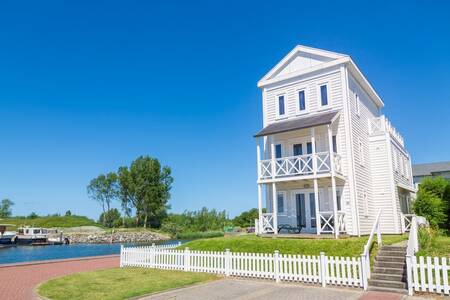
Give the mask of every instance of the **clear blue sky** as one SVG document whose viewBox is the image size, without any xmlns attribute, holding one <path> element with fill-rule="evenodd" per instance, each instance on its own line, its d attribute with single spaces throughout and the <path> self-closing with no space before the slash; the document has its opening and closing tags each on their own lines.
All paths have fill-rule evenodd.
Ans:
<svg viewBox="0 0 450 300">
<path fill-rule="evenodd" d="M 86 186 L 90 179 L 103 172 L 113 171 L 143 154 L 156 157 L 172 168 L 175 180 L 170 204 L 175 212 L 206 207 L 228 210 L 232 216 L 243 210 L 256 206 L 256 153 L 253 135 L 261 126 L 261 97 L 255 83 L 297 43 L 350 54 L 386 103 L 384 111 L 404 136 L 414 162 L 450 160 L 450 56 L 450 6 L 442 1 L 429 4 L 424 1 L 364 3 L 359 1 L 322 3 L 315 1 L 227 1 L 2 1 L 0 9 L 0 115 L 1 135 L 0 162 L 0 198 L 9 197 L 15 202 L 14 213 L 23 215 L 35 211 L 41 214 L 62 212 L 66 210 L 96 218 L 101 208 L 86 196 Z"/>
</svg>

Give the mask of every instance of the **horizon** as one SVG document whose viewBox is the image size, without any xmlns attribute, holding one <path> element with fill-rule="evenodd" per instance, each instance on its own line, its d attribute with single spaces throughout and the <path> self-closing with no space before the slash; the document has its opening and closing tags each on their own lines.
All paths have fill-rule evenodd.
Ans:
<svg viewBox="0 0 450 300">
<path fill-rule="evenodd" d="M 256 166 L 256 143 L 252 135 L 262 128 L 261 92 L 255 84 L 297 44 L 350 55 L 385 103 L 383 111 L 403 136 L 414 164 L 449 161 L 450 140 L 444 134 L 450 130 L 450 124 L 444 121 L 450 108 L 450 58 L 450 42 L 441 37 L 449 36 L 450 22 L 445 14 L 450 8 L 448 3 L 428 5 L 417 2 L 384 3 L 382 11 L 376 2 L 358 6 L 356 1 L 343 3 L 285 1 L 283 6 L 275 7 L 269 3 L 228 1 L 212 3 L 206 1 L 159 3 L 129 2 L 125 7 L 120 1 L 63 3 L 58 2 L 40 3 L 30 1 L 23 5 L 4 3 L 0 16 L 0 36 L 4 44 L 0 49 L 0 100 L 2 104 L 0 115 L 4 146 L 1 150 L 0 199 L 8 198 L 14 202 L 13 215 L 28 215 L 32 212 L 42 215 L 70 212 L 97 220 L 101 212 L 101 207 L 87 196 L 86 188 L 90 180 L 102 173 L 115 171 L 143 154 L 158 158 L 162 164 L 171 167 L 174 179 L 170 213 L 206 208 L 228 211 L 230 218 L 257 205 Z M 348 20 L 341 18 L 351 10 Z M 416 22 L 419 12 L 422 22 Z"/>
</svg>

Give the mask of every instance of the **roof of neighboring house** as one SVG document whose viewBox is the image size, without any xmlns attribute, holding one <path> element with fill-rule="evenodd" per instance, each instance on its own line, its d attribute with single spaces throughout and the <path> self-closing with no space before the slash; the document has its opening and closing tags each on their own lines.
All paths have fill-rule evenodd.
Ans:
<svg viewBox="0 0 450 300">
<path fill-rule="evenodd" d="M 254 137 L 259 137 L 264 136 L 296 130 L 309 128 L 321 125 L 331 124 L 338 114 L 339 113 L 336 111 L 313 115 L 312 116 L 302 117 L 290 120 L 283 121 L 277 122 L 270 124 L 258 132 Z"/>
<path fill-rule="evenodd" d="M 433 174 L 431 173 L 450 171 L 450 161 L 448 162 L 442 162 L 430 163 L 416 164 L 412 166 L 413 172 L 413 176 L 429 176 Z"/>
</svg>

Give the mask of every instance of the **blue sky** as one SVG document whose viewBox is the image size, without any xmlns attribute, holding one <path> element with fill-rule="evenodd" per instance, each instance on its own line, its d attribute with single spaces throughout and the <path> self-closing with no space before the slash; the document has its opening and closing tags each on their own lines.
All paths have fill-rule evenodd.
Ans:
<svg viewBox="0 0 450 300">
<path fill-rule="evenodd" d="M 206 207 L 228 210 L 232 216 L 256 205 L 256 151 L 253 135 L 261 126 L 261 97 L 255 83 L 298 43 L 351 55 L 385 102 L 384 111 L 403 135 L 414 162 L 450 160 L 449 116 L 450 108 L 450 33 L 449 4 L 443 1 L 429 5 L 425 1 L 377 2 L 259 1 L 2 1 L 0 11 L 0 125 L 2 146 L 0 150 L 0 198 L 8 197 L 15 202 L 13 213 L 23 215 L 33 211 L 43 214 L 61 212 L 67 210 L 97 218 L 101 208 L 86 196 L 86 186 L 91 178 L 130 163 L 137 156 L 147 154 L 158 158 L 173 169 L 174 182 L 171 204 L 175 212 Z"/>
</svg>

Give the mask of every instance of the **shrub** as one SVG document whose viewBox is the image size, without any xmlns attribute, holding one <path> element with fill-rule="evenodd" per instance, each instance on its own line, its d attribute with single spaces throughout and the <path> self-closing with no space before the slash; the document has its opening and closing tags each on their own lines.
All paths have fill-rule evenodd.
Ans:
<svg viewBox="0 0 450 300">
<path fill-rule="evenodd" d="M 413 209 L 416 214 L 425 217 L 432 227 L 437 227 L 445 222 L 448 216 L 445 213 L 445 206 L 441 198 L 430 192 L 424 189 L 419 189 L 416 200 L 413 203 Z"/>
<path fill-rule="evenodd" d="M 120 222 L 121 218 L 120 212 L 115 208 L 113 208 L 104 213 L 101 214 L 99 219 L 99 223 L 103 224 L 105 226 L 110 228 L 113 227 L 114 224 L 117 224 L 117 222 Z"/>
<path fill-rule="evenodd" d="M 176 234 L 175 237 L 179 239 L 189 239 L 187 240 L 194 239 L 209 238 L 218 237 L 222 237 L 224 236 L 224 232 L 220 231 L 209 231 L 205 232 L 185 232 Z"/>
<path fill-rule="evenodd" d="M 39 217 L 35 212 L 32 212 L 31 214 L 26 217 L 29 219 L 35 219 Z"/>
<path fill-rule="evenodd" d="M 122 219 L 122 226 L 126 227 L 127 228 L 132 228 L 137 227 L 137 222 L 135 217 L 126 217 Z"/>
<path fill-rule="evenodd" d="M 240 215 L 236 216 L 233 220 L 233 224 L 234 226 L 243 227 L 250 227 L 254 226 L 255 219 L 258 219 L 259 215 L 258 208 L 254 208 L 247 211 L 242 212 Z M 264 210 L 263 208 L 263 212 L 266 212 L 265 208 Z"/>
</svg>

